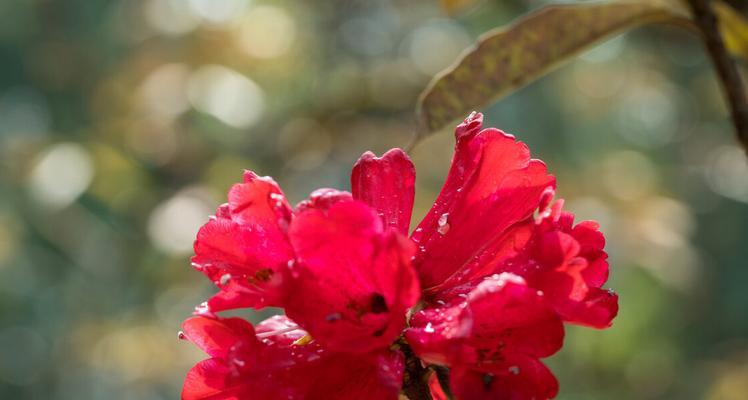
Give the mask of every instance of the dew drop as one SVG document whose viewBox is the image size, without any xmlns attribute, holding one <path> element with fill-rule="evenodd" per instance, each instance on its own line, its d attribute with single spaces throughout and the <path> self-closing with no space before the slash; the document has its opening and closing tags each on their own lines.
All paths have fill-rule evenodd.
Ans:
<svg viewBox="0 0 748 400">
<path fill-rule="evenodd" d="M 520 369 L 519 366 L 512 366 L 508 368 L 508 370 L 509 372 L 514 375 L 518 375 L 520 373 Z"/>
<path fill-rule="evenodd" d="M 438 220 L 438 226 L 437 231 L 439 234 L 444 235 L 448 233 L 450 229 L 450 226 L 448 222 L 449 213 L 443 213 Z"/>
<path fill-rule="evenodd" d="M 231 279 L 231 274 L 227 274 L 229 273 L 222 275 L 220 278 L 220 285 L 223 286 L 227 285 L 228 283 Z"/>
<path fill-rule="evenodd" d="M 199 315 L 208 316 L 213 316 L 215 315 L 211 310 L 207 302 L 203 302 L 195 308 L 195 314 Z"/>
<path fill-rule="evenodd" d="M 429 333 L 434 333 L 435 331 L 434 327 L 433 327 L 431 322 L 429 322 L 424 328 L 424 332 Z"/>
<path fill-rule="evenodd" d="M 187 340 L 187 336 L 186 335 L 183 331 L 179 331 L 177 337 L 181 340 Z"/>
</svg>

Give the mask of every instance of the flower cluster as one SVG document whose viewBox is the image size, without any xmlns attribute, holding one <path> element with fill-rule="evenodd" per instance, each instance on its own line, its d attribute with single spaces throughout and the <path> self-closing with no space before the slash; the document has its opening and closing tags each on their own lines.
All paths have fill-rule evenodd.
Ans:
<svg viewBox="0 0 748 400">
<path fill-rule="evenodd" d="M 541 359 L 556 353 L 563 345 L 564 321 L 599 328 L 608 327 L 617 312 L 617 295 L 601 288 L 609 276 L 603 236 L 595 222 L 573 223 L 573 214 L 562 210 L 563 200 L 554 200 L 555 180 L 540 160 L 531 159 L 527 147 L 499 129 L 482 129 L 482 114 L 473 114 L 457 127 L 455 152 L 447 179 L 431 210 L 408 238 L 408 230 L 414 198 L 415 168 L 403 150 L 392 149 L 380 158 L 366 152 L 353 167 L 350 192 L 320 188 L 293 208 L 272 179 L 245 172 L 244 181 L 231 187 L 227 201 L 197 233 L 193 265 L 221 289 L 184 322 L 181 336 L 195 343 L 211 357 L 190 369 L 184 384 L 182 399 L 397 399 L 408 380 L 417 379 L 406 371 L 412 358 L 430 370 L 448 371 L 448 380 L 426 375 L 423 384 L 439 399 L 447 392 L 456 399 L 547 399 L 556 396 L 559 384 Z M 218 317 L 218 311 L 249 307 L 257 309 L 270 306 L 284 308 L 285 315 L 272 317 L 254 326 L 242 319 Z"/>
</svg>

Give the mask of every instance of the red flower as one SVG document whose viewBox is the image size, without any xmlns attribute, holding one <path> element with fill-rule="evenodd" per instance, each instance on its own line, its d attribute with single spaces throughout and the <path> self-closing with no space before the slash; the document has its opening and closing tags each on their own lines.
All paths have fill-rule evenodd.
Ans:
<svg viewBox="0 0 748 400">
<path fill-rule="evenodd" d="M 573 215 L 561 210 L 563 201 L 552 202 L 556 183 L 541 161 L 531 159 L 526 145 L 496 129 L 481 130 L 482 116 L 475 113 L 456 129 L 456 151 L 447 180 L 433 207 L 408 240 L 406 236 L 414 200 L 415 169 L 404 151 L 395 148 L 380 158 L 366 152 L 354 166 L 351 179 L 352 193 L 322 188 L 292 209 L 274 181 L 246 172 L 245 181 L 229 191 L 229 201 L 198 233 L 193 264 L 219 286 L 220 292 L 197 310 L 199 315 L 184 322 L 185 335 L 213 357 L 198 364 L 188 374 L 183 393 L 184 399 L 293 398 L 397 399 L 406 362 L 399 349 L 410 347 L 420 363 L 449 369 L 449 389 L 457 399 L 505 398 L 510 399 L 553 398 L 559 389 L 556 380 L 540 360 L 561 349 L 564 334 L 563 321 L 601 328 L 609 326 L 617 311 L 617 295 L 602 289 L 608 275 L 604 238 L 593 221 L 573 225 Z M 254 328 L 242 319 L 217 317 L 215 312 L 233 308 L 283 306 L 287 316 L 270 318 Z M 445 396 L 433 375 L 428 385 L 435 397 Z"/>
<path fill-rule="evenodd" d="M 316 342 L 300 345 L 294 343 L 305 336 L 306 332 L 284 316 L 271 317 L 257 325 L 256 330 L 245 320 L 237 318 L 216 319 L 199 316 L 188 319 L 183 325 L 183 336 L 191 340 L 212 357 L 197 364 L 188 372 L 181 397 L 186 400 L 199 399 L 332 399 L 385 398 L 396 397 L 400 386 L 403 359 L 400 354 L 384 350 L 367 358 L 362 358 L 326 350 Z"/>
</svg>

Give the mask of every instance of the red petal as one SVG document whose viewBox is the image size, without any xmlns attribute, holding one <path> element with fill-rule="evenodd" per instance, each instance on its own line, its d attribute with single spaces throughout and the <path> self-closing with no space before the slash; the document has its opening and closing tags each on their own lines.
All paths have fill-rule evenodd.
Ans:
<svg viewBox="0 0 748 400">
<path fill-rule="evenodd" d="M 478 132 L 482 116 L 478 115 L 458 127 L 456 151 L 447 180 L 433 207 L 413 234 L 413 239 L 421 246 L 415 262 L 424 288 L 430 288 L 440 284 L 460 269 L 512 225 L 529 217 L 541 204 L 548 202 L 543 196 L 544 192 L 555 187 L 555 179 L 547 173 L 545 165 L 540 160 L 531 160 L 529 151 L 523 143 L 515 141 L 514 137 L 495 129 L 488 129 Z"/>
<path fill-rule="evenodd" d="M 256 340 L 254 334 L 254 330 L 251 324 L 243 319 L 237 318 L 216 319 L 204 317 L 191 317 L 182 323 L 182 329 L 186 338 L 194 343 L 205 352 L 212 357 L 217 358 L 227 358 L 230 349 L 240 344 L 251 347 L 255 347 L 259 345 Z"/>
<path fill-rule="evenodd" d="M 244 279 L 230 279 L 224 284 L 220 283 L 221 278 L 219 278 L 219 285 L 222 289 L 207 301 L 207 308 L 203 310 L 201 307 L 197 315 L 204 314 L 210 315 L 217 312 L 233 309 L 254 307 L 259 308 L 266 304 L 273 304 L 278 303 L 277 298 L 273 292 L 271 297 L 265 289 L 252 284 L 248 281 Z M 227 274 L 224 277 L 231 275 Z"/>
<path fill-rule="evenodd" d="M 410 222 L 415 193 L 415 168 L 405 151 L 396 148 L 389 151 L 379 158 L 370 152 L 364 153 L 354 166 L 351 175 L 351 184 L 353 197 L 366 203 L 377 211 L 386 225 L 398 229 L 402 234 L 407 234 Z"/>
<path fill-rule="evenodd" d="M 531 253 L 527 256 L 540 262 L 532 276 L 527 276 L 530 284 L 544 292 L 546 297 L 565 321 L 597 328 L 604 328 L 610 326 L 613 318 L 617 315 L 618 307 L 616 295 L 600 288 L 608 278 L 608 270 L 607 255 L 604 250 L 605 240 L 596 222 L 584 221 L 572 227 L 573 214 L 563 211 L 558 222 L 542 221 L 537 229 L 535 244 L 527 250 Z"/>
<path fill-rule="evenodd" d="M 309 331 L 314 338 L 333 350 L 361 352 L 388 346 L 399 334 L 405 323 L 405 313 L 419 298 L 418 282 L 410 263 L 414 248 L 408 240 L 393 230 L 385 230 L 379 217 L 370 207 L 359 201 L 341 201 L 325 210 L 311 208 L 297 216 L 290 228 L 290 236 L 298 258 L 298 264 L 291 269 L 285 309 L 289 316 Z"/>
<path fill-rule="evenodd" d="M 283 237 L 286 225 L 291 215 L 291 208 L 282 192 L 275 181 L 268 177 L 259 177 L 251 171 L 244 171 L 244 183 L 233 185 L 228 194 L 229 208 L 232 219 L 238 223 L 245 225 L 253 225 L 273 236 Z"/>
<path fill-rule="evenodd" d="M 217 284 L 225 293 L 220 294 L 209 302 L 209 306 L 216 306 L 218 310 L 251 306 L 257 308 L 272 305 L 277 305 L 280 285 L 280 272 L 294 256 L 286 235 L 286 230 L 291 218 L 291 209 L 277 185 L 269 178 L 261 178 L 250 172 L 245 172 L 245 183 L 233 185 L 229 193 L 229 204 L 220 207 L 215 216 L 199 230 L 194 247 L 193 265 Z M 242 281 L 238 284 L 228 284 L 233 280 Z"/>
<path fill-rule="evenodd" d="M 557 310 L 561 316 L 565 321 L 600 329 L 610 327 L 613 319 L 617 316 L 618 310 L 618 295 L 611 291 L 597 288 L 590 288 L 584 299 L 580 301 L 573 301 L 563 298 L 558 298 L 556 306 Z"/>
<path fill-rule="evenodd" d="M 296 212 L 300 213 L 310 209 L 328 210 L 330 207 L 338 202 L 352 200 L 352 196 L 351 193 L 328 188 L 321 188 L 323 189 L 318 189 L 311 193 L 309 198 L 300 202 L 296 207 Z"/>
<path fill-rule="evenodd" d="M 500 365 L 491 370 L 478 370 L 466 365 L 462 365 L 452 369 L 450 376 L 450 385 L 457 400 L 491 400 L 495 399 L 518 400 L 540 400 L 554 398 L 558 392 L 558 383 L 552 373 L 543 363 L 536 359 L 520 355 L 512 355 L 504 360 Z"/>
<path fill-rule="evenodd" d="M 510 274 L 503 274 L 487 278 L 465 296 L 458 296 L 446 307 L 428 308 L 415 314 L 411 320 L 411 327 L 406 333 L 406 338 L 418 355 L 427 362 L 448 365 L 467 363 L 473 365 L 491 365 L 502 360 L 508 354 L 516 353 L 534 357 L 547 357 L 560 349 L 563 342 L 564 331 L 561 321 L 553 310 L 546 305 L 542 296 L 535 290 L 528 287 L 520 277 Z"/>
<path fill-rule="evenodd" d="M 190 318 L 184 325 L 186 336 L 215 357 L 198 363 L 189 373 L 184 384 L 183 399 L 345 399 L 397 399 L 402 381 L 403 359 L 401 354 L 387 350 L 372 354 L 356 355 L 328 352 L 315 341 L 296 345 L 296 341 L 308 334 L 285 316 L 274 316 L 258 324 L 256 338 L 247 322 L 236 318 L 226 319 L 215 319 L 200 317 Z"/>
<path fill-rule="evenodd" d="M 230 376 L 230 369 L 221 361 L 217 359 L 206 359 L 195 365 L 188 373 L 185 379 L 181 396 L 181 400 L 237 400 L 241 399 L 242 387 L 235 384 L 239 382 L 230 382 L 226 379 Z"/>
<path fill-rule="evenodd" d="M 529 286 L 542 292 L 547 301 L 565 321 L 600 328 L 608 327 L 617 313 L 617 297 L 599 288 L 608 278 L 607 255 L 603 249 L 605 241 L 596 223 L 588 221 L 573 226 L 573 215 L 554 206 L 554 213 L 536 221 L 531 218 L 514 225 L 486 246 L 464 266 L 442 284 L 431 289 L 426 298 L 431 302 L 449 299 L 460 293 L 465 293 L 482 281 L 484 276 L 496 273 L 509 272 L 523 277 Z"/>
</svg>

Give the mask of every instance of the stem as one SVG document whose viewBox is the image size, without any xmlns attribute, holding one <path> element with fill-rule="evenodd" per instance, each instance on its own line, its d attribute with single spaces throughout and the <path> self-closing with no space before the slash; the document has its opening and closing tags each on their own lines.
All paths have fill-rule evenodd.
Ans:
<svg viewBox="0 0 748 400">
<path fill-rule="evenodd" d="M 401 351 L 405 357 L 405 367 L 403 383 L 403 392 L 409 400 L 432 400 L 428 384 L 429 370 L 423 366 L 419 358 L 413 352 L 409 345 L 403 341 L 399 343 Z"/>
<path fill-rule="evenodd" d="M 695 22 L 701 31 L 708 51 L 720 80 L 723 91 L 726 97 L 738 138 L 747 152 L 748 150 L 748 104 L 744 84 L 736 65 L 726 49 L 725 45 L 719 30 L 719 22 L 714 13 L 709 0 L 689 0 Z"/>
<path fill-rule="evenodd" d="M 453 400 L 454 396 L 452 393 L 449 378 L 449 371 L 447 368 L 439 366 L 435 366 L 434 369 L 441 387 L 448 400 Z"/>
</svg>

